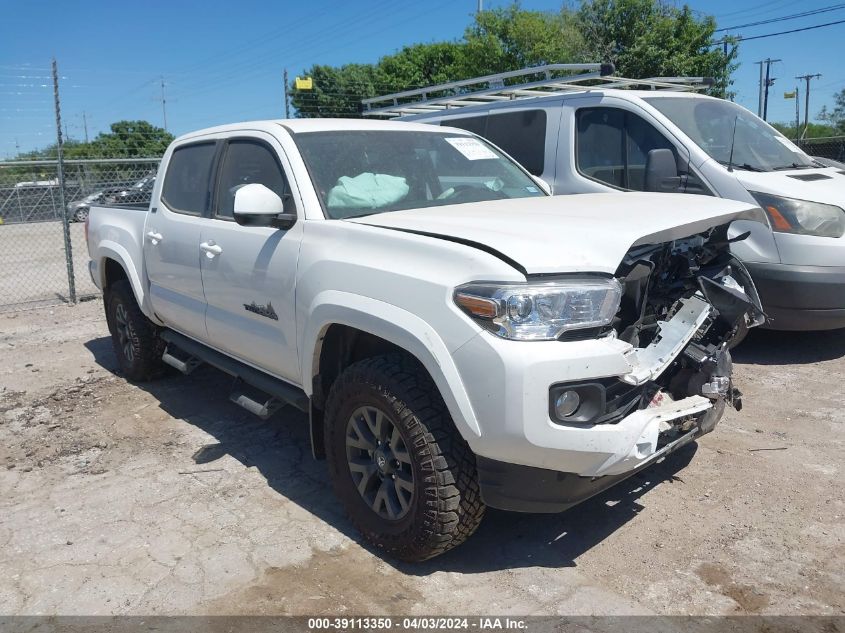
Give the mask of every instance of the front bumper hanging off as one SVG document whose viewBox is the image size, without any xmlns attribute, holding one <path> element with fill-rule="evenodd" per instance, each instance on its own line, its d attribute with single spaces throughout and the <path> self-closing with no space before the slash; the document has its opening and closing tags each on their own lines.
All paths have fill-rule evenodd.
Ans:
<svg viewBox="0 0 845 633">
<path fill-rule="evenodd" d="M 675 400 L 664 391 L 615 423 L 587 425 L 565 425 L 550 419 L 548 412 L 544 421 L 526 421 L 526 436 L 535 449 L 544 448 L 541 463 L 524 460 L 522 464 L 480 453 L 477 461 L 483 500 L 490 506 L 502 509 L 529 512 L 560 512 L 602 491 L 672 453 L 714 427 L 723 413 L 726 399 L 733 395 L 730 379 L 730 354 L 724 349 L 719 352 L 718 368 L 696 373 L 688 369 L 682 380 L 694 380 L 697 393 Z M 696 335 L 708 329 L 714 308 L 698 295 L 684 300 L 671 319 L 660 324 L 660 334 L 648 347 L 634 348 L 617 340 L 609 341 L 618 346 L 629 370 L 617 374 L 620 380 L 630 385 L 650 386 L 682 355 L 694 352 Z"/>
</svg>

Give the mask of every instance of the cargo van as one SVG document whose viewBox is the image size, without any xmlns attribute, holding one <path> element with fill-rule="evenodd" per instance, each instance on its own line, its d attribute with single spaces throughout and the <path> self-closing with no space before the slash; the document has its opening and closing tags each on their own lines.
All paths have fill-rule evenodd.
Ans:
<svg viewBox="0 0 845 633">
<path fill-rule="evenodd" d="M 364 101 L 365 113 L 462 128 L 483 136 L 511 155 L 556 194 L 633 191 L 698 194 L 755 203 L 765 210 L 768 223 L 735 221 L 730 236 L 750 235 L 732 244 L 732 251 L 745 263 L 753 277 L 769 319 L 767 327 L 779 330 L 827 330 L 845 326 L 845 170 L 814 159 L 768 124 L 740 105 L 695 92 L 708 84 L 703 78 L 662 78 L 635 81 L 616 77 L 595 65 L 551 65 L 386 96 Z M 569 77 L 559 75 L 566 69 L 579 72 Z"/>
</svg>

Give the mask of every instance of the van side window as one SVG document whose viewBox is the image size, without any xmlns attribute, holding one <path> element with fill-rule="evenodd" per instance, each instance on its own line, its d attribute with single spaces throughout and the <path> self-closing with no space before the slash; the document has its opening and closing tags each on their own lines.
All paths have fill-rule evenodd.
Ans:
<svg viewBox="0 0 845 633">
<path fill-rule="evenodd" d="M 625 150 L 624 127 L 625 114 L 622 110 L 610 108 L 596 108 L 577 110 L 576 157 L 576 164 L 579 171 L 589 178 L 603 182 L 615 187 L 624 188 L 627 181 L 625 173 Z"/>
<path fill-rule="evenodd" d="M 174 151 L 170 159 L 162 190 L 161 198 L 168 208 L 175 212 L 201 216 L 207 209 L 210 196 L 212 168 L 216 151 L 216 145 L 213 141 L 177 147 Z"/>
<path fill-rule="evenodd" d="M 441 126 L 453 127 L 465 130 L 479 135 L 480 136 L 485 136 L 485 132 L 487 120 L 487 115 L 481 116 L 464 117 L 446 120 L 441 121 Z"/>
<path fill-rule="evenodd" d="M 645 186 L 645 168 L 648 152 L 654 149 L 670 149 L 678 157 L 674 145 L 662 134 L 639 116 L 621 109 L 613 108 L 590 108 L 577 111 L 577 165 L 582 174 L 619 188 L 643 191 Z"/>
<path fill-rule="evenodd" d="M 287 181 L 275 153 L 261 141 L 245 140 L 232 140 L 228 142 L 220 173 L 217 205 L 215 216 L 223 218 L 234 218 L 234 199 L 236 191 L 244 185 L 254 183 L 262 184 L 271 190 L 284 200 L 288 192 Z"/>
<path fill-rule="evenodd" d="M 546 111 L 541 109 L 494 112 L 485 116 L 460 118 L 441 121 L 441 125 L 461 128 L 484 137 L 502 149 L 511 156 L 533 175 L 540 176 L 544 171 L 547 119 Z"/>
</svg>

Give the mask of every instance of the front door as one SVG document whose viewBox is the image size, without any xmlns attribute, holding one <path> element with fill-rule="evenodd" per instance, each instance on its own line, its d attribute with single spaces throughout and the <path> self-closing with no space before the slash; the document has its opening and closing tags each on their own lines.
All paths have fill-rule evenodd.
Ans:
<svg viewBox="0 0 845 633">
<path fill-rule="evenodd" d="M 144 259 L 150 286 L 151 303 L 155 313 L 166 323 L 175 329 L 200 340 L 206 339 L 205 312 L 206 305 L 201 278 L 199 246 L 204 215 L 210 203 L 213 171 L 217 146 L 215 142 L 202 142 L 183 145 L 176 148 L 171 155 L 159 198 L 159 204 L 148 215 L 144 231 Z"/>
<path fill-rule="evenodd" d="M 300 378 L 296 342 L 295 307 L 294 303 L 297 262 L 303 227 L 301 219 L 288 230 L 259 226 L 240 226 L 234 220 L 233 210 L 235 190 L 246 184 L 259 183 L 275 192 L 295 211 L 294 195 L 285 171 L 286 164 L 281 146 L 272 136 L 257 133 L 249 138 L 228 138 L 223 153 L 211 219 L 205 223 L 200 240 L 202 279 L 207 303 L 206 322 L 209 344 L 265 371 L 298 384 Z"/>
</svg>

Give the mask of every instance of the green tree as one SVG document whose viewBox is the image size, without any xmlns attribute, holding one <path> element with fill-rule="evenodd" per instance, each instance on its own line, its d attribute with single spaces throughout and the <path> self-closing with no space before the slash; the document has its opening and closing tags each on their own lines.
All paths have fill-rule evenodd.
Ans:
<svg viewBox="0 0 845 633">
<path fill-rule="evenodd" d="M 832 110 L 828 110 L 826 106 L 824 106 L 818 116 L 818 119 L 826 122 L 832 129 L 832 133 L 829 135 L 845 134 L 845 89 L 843 89 L 834 96 L 834 106 Z"/>
<path fill-rule="evenodd" d="M 478 13 L 459 41 L 411 45 L 381 59 L 375 64 L 351 64 L 338 67 L 314 66 L 304 72 L 315 79 L 312 91 L 292 91 L 292 101 L 298 116 L 359 116 L 359 103 L 363 98 L 545 64 L 581 62 L 614 62 L 620 75 L 634 78 L 683 75 L 712 77 L 717 81 L 711 93 L 721 96 L 726 94 L 737 50 L 733 46 L 727 56 L 712 41 L 716 24 L 712 17 L 697 17 L 686 4 L 680 8 L 655 0 L 583 0 L 577 11 L 564 6 L 559 12 L 522 10 L 518 3 Z"/>
<path fill-rule="evenodd" d="M 837 135 L 836 129 L 830 125 L 819 123 L 813 123 L 809 123 L 805 138 L 822 138 Z M 797 139 L 803 130 L 803 123 L 796 128 L 795 123 L 769 123 L 789 139 Z"/>
<path fill-rule="evenodd" d="M 727 96 L 731 72 L 736 69 L 736 47 L 731 45 L 727 57 L 720 46 L 711 46 L 717 22 L 712 16 L 696 17 L 688 5 L 679 7 L 654 0 L 583 0 L 578 13 L 580 29 L 586 43 L 589 59 L 615 63 L 618 75 L 634 78 L 644 78 L 658 76 L 700 76 L 713 77 L 716 82 L 710 93 L 719 96 Z"/>
<path fill-rule="evenodd" d="M 175 138 L 172 134 L 143 120 L 136 121 L 118 121 L 110 125 L 110 132 L 100 134 L 88 143 L 72 140 L 64 141 L 64 158 L 69 159 L 121 158 L 146 158 L 162 156 L 167 147 Z M 54 143 L 44 148 L 18 154 L 16 160 L 56 159 L 58 146 Z"/>
<path fill-rule="evenodd" d="M 459 69 L 463 78 L 503 72 L 538 65 L 582 61 L 588 52 L 575 15 L 565 8 L 557 12 L 530 11 L 522 10 L 516 2 L 508 7 L 489 10 L 476 15 L 474 23 L 467 28 L 464 35 L 465 65 Z"/>
<path fill-rule="evenodd" d="M 123 120 L 110 124 L 110 133 L 100 133 L 94 140 L 87 144 L 81 144 L 67 153 L 69 158 L 108 158 L 119 157 L 124 158 L 161 156 L 175 137 L 164 129 L 142 120 L 130 121 Z"/>
</svg>

